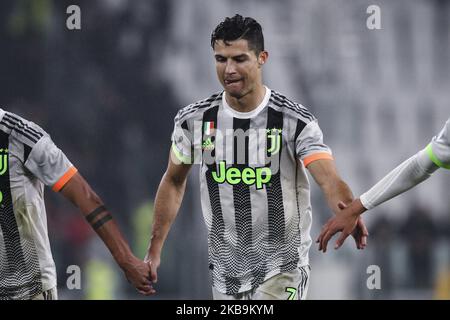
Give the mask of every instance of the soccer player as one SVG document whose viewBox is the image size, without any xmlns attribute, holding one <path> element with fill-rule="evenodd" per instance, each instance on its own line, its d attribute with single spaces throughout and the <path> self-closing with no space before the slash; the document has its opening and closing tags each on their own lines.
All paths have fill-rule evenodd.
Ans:
<svg viewBox="0 0 450 320">
<path fill-rule="evenodd" d="M 343 210 L 325 224 L 317 240 L 319 244 L 319 250 L 326 252 L 328 242 L 334 234 L 342 230 L 342 232 L 335 245 L 335 249 L 340 248 L 349 234 L 351 234 L 362 213 L 375 207 L 383 203 L 412 188 L 423 181 L 427 179 L 439 168 L 443 168 L 450 169 L 450 117 L 438 135 L 433 138 L 426 148 L 420 151 L 402 163 L 390 172 L 370 189 L 355 200 L 347 207 L 341 203 L 339 205 Z"/>
<path fill-rule="evenodd" d="M 322 133 L 315 118 L 305 107 L 290 100 L 283 95 L 262 84 L 262 67 L 268 60 L 268 52 L 264 50 L 264 40 L 260 24 L 252 18 L 235 15 L 219 24 L 212 34 L 211 41 L 218 79 L 225 90 L 180 110 L 176 116 L 168 167 L 162 179 L 156 196 L 153 231 L 147 257 L 152 263 L 152 281 L 156 282 L 162 247 L 182 201 L 188 173 L 193 163 L 200 163 L 200 183 L 202 210 L 208 230 L 209 258 L 209 269 L 212 274 L 213 299 L 304 299 L 308 288 L 311 211 L 308 180 L 305 168 L 309 170 L 322 189 L 332 210 L 338 210 L 338 201 L 349 203 L 352 199 L 352 193 L 346 184 L 338 176 L 330 149 L 323 143 Z M 358 248 L 365 247 L 366 231 L 361 220 L 355 236 Z"/>
<path fill-rule="evenodd" d="M 106 245 L 130 282 L 135 286 L 140 293 L 147 295 L 154 293 L 149 277 L 150 266 L 134 256 L 129 247 L 102 201 L 95 193 L 64 154 L 53 142 L 48 134 L 37 125 L 14 114 L 0 109 L 0 299 L 25 299 L 48 300 L 57 299 L 55 264 L 53 260 L 48 237 L 44 196 L 44 185 L 51 186 L 54 191 L 62 194 L 79 208 Z"/>
</svg>

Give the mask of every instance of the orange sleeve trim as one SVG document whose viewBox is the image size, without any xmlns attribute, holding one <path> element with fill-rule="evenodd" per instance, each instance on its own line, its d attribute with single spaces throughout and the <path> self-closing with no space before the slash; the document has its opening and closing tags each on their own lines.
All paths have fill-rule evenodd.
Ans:
<svg viewBox="0 0 450 320">
<path fill-rule="evenodd" d="M 324 159 L 329 160 L 334 160 L 334 159 L 331 154 L 325 152 L 321 152 L 319 153 L 315 153 L 308 156 L 303 159 L 303 163 L 306 168 L 310 163 L 311 163 L 315 161 Z"/>
<path fill-rule="evenodd" d="M 54 185 L 52 188 L 53 191 L 58 192 L 63 188 L 63 186 L 79 171 L 73 166 L 72 165 L 67 171 Z"/>
</svg>

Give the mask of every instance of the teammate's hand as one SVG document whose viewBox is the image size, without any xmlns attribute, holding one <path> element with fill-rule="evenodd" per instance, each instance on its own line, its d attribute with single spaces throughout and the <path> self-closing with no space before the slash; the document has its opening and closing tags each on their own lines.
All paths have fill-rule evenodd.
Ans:
<svg viewBox="0 0 450 320">
<path fill-rule="evenodd" d="M 358 250 L 362 250 L 366 247 L 367 243 L 368 231 L 361 217 L 359 216 L 357 220 L 357 224 L 352 233 L 352 235 L 355 241 L 356 246 Z M 335 249 L 338 249 L 344 243 L 345 239 L 345 238 L 341 240 L 340 238 L 336 241 Z"/>
<path fill-rule="evenodd" d="M 160 265 L 160 255 L 158 254 L 147 254 L 147 255 L 144 260 L 144 261 L 149 262 L 151 262 L 150 278 L 152 282 L 153 283 L 157 283 L 158 278 L 157 273 L 157 271 Z"/>
<path fill-rule="evenodd" d="M 367 240 L 368 232 L 360 216 L 361 213 L 365 211 L 365 209 L 362 205 L 359 199 L 357 199 L 347 208 L 344 203 L 339 203 L 339 208 L 343 210 L 339 212 L 335 216 L 329 219 L 327 223 L 323 226 L 322 230 L 316 242 L 319 243 L 319 251 L 326 252 L 328 242 L 334 234 L 340 231 L 342 232 L 335 245 L 335 249 L 341 247 L 347 237 L 352 234 L 354 238 L 358 249 L 364 249 L 367 244 Z"/>
<path fill-rule="evenodd" d="M 127 279 L 137 290 L 140 293 L 147 296 L 154 294 L 156 292 L 153 287 L 150 277 L 151 263 L 150 261 L 144 262 L 134 256 L 130 256 L 125 263 L 124 262 L 121 266 L 125 274 Z"/>
</svg>

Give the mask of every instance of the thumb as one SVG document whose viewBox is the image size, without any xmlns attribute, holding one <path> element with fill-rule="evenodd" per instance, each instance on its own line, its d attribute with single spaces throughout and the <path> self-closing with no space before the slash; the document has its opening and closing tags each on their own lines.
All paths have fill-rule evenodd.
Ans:
<svg viewBox="0 0 450 320">
<path fill-rule="evenodd" d="M 151 267 L 151 280 L 153 283 L 157 283 L 158 278 L 157 274 L 157 270 L 156 267 Z"/>
</svg>

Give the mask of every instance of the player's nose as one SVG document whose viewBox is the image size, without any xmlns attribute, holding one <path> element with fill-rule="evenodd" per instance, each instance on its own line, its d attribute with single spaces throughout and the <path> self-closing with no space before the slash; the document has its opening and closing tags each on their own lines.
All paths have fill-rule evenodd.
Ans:
<svg viewBox="0 0 450 320">
<path fill-rule="evenodd" d="M 231 75 L 236 73 L 236 66 L 234 62 L 232 61 L 227 61 L 225 68 L 225 74 L 227 75 Z"/>
</svg>

